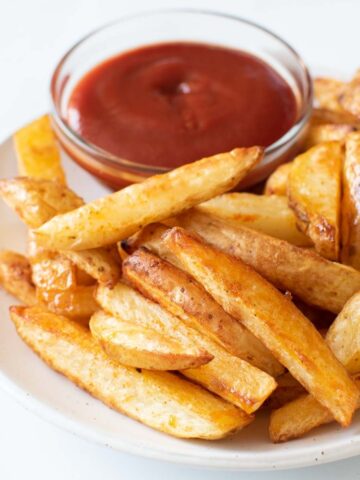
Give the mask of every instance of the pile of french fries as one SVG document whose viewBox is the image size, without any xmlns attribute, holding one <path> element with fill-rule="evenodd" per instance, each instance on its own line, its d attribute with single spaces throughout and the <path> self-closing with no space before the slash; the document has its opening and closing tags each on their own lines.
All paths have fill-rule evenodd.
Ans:
<svg viewBox="0 0 360 480">
<path fill-rule="evenodd" d="M 269 437 L 275 443 L 300 437 L 321 424 L 336 421 L 346 428 L 360 404 L 360 100 L 360 74 L 348 83 L 326 78 L 314 80 L 317 104 L 311 120 L 303 152 L 290 162 L 279 167 L 267 180 L 263 195 L 231 191 L 263 157 L 262 147 L 240 148 L 195 162 L 136 184 L 87 204 L 68 187 L 48 115 L 40 118 L 13 135 L 19 163 L 19 178 L 0 180 L 0 195 L 29 228 L 27 256 L 10 251 L 0 252 L 0 285 L 23 304 L 10 307 L 10 315 L 21 338 L 50 366 L 112 408 L 158 430 L 183 438 L 219 439 L 240 430 L 252 422 L 258 409 L 270 410 Z"/>
</svg>

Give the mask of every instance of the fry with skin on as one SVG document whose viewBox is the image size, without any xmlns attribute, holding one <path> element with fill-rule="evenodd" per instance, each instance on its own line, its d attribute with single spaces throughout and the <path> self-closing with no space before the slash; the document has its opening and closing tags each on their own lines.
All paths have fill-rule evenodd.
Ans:
<svg viewBox="0 0 360 480">
<path fill-rule="evenodd" d="M 360 119 L 360 68 L 354 76 L 350 83 L 346 84 L 344 88 L 339 97 L 339 103 L 342 108 L 347 112 L 354 116 L 358 119 Z"/>
<path fill-rule="evenodd" d="M 300 312 L 290 300 L 243 262 L 208 245 L 182 228 L 175 227 L 163 236 L 166 245 L 182 264 L 183 268 L 196 278 L 205 288 L 223 307 L 230 314 L 240 321 L 271 350 L 278 359 L 303 386 L 323 405 L 331 411 L 335 418 L 341 425 L 346 426 L 350 423 L 360 395 L 359 391 L 344 368 L 333 354 L 311 322 Z"/>
<path fill-rule="evenodd" d="M 269 176 L 266 182 L 264 192 L 265 195 L 272 195 L 287 196 L 287 182 L 289 173 L 291 169 L 292 163 L 291 163 L 286 163 L 277 167 L 275 171 Z"/>
<path fill-rule="evenodd" d="M 151 177 L 140 183 L 134 184 L 103 198 L 98 199 L 71 212 L 55 217 L 35 231 L 36 238 L 41 245 L 58 250 L 81 250 L 109 245 L 125 238 L 134 233 L 141 227 L 153 222 L 162 220 L 177 214 L 195 205 L 234 188 L 239 182 L 261 159 L 263 155 L 263 149 L 259 147 L 234 149 L 228 153 L 220 154 L 185 165 L 164 174 Z"/>
<path fill-rule="evenodd" d="M 283 372 L 283 368 L 261 342 L 236 320 L 226 313 L 222 308 L 206 291 L 202 286 L 186 273 L 148 251 L 142 249 L 135 252 L 124 261 L 123 270 L 124 278 L 147 297 L 158 303 L 169 312 L 178 317 L 186 324 L 212 339 L 224 347 L 229 353 L 245 360 L 275 377 Z"/>
<path fill-rule="evenodd" d="M 247 228 L 230 226 L 225 223 L 194 211 L 185 213 L 177 218 L 178 225 L 196 233 L 217 248 L 240 259 L 253 268 L 262 276 L 282 291 L 289 291 L 294 294 L 304 302 L 335 313 L 339 313 L 348 299 L 360 289 L 360 272 L 348 266 L 327 260 L 316 253 L 307 249 L 297 247 L 289 243 Z M 173 255 L 169 261 L 174 262 Z"/>
<path fill-rule="evenodd" d="M 103 349 L 109 356 L 123 365 L 152 370 L 177 370 L 189 368 L 195 368 L 209 362 L 213 357 L 204 350 L 201 349 L 188 338 L 184 338 L 181 342 L 177 339 L 160 333 L 153 329 L 146 326 L 125 321 L 99 310 L 91 317 L 89 325 L 93 336 L 99 341 Z"/>
<path fill-rule="evenodd" d="M 321 255 L 331 260 L 339 259 L 340 237 L 341 176 L 343 156 L 343 145 L 339 142 L 328 142 L 317 145 L 299 156 L 292 162 L 292 167 L 289 174 L 287 191 L 290 206 L 294 211 L 298 221 L 299 228 L 310 237 L 314 243 L 316 251 Z"/>
<path fill-rule="evenodd" d="M 305 141 L 304 148 L 305 150 L 309 149 L 314 146 L 325 142 L 334 141 L 339 141 L 344 142 L 348 134 L 355 130 L 355 126 L 348 124 L 310 124 Z"/>
<path fill-rule="evenodd" d="M 54 132 L 52 131 L 50 119 L 48 115 L 44 115 L 30 123 L 16 132 L 13 136 L 14 143 L 18 160 L 18 168 L 20 175 L 28 177 L 44 179 L 66 183 L 65 174 L 61 165 L 60 151 L 57 142 Z"/>
<path fill-rule="evenodd" d="M 313 125 L 330 124 L 350 124 L 353 128 L 360 129 L 360 121 L 356 117 L 345 111 L 335 111 L 322 108 L 314 108 L 312 113 L 311 122 Z"/>
<path fill-rule="evenodd" d="M 343 82 L 332 78 L 321 77 L 314 79 L 314 94 L 317 101 L 320 107 L 337 112 L 337 111 L 341 112 L 343 109 L 339 102 L 339 98 L 342 94 L 346 86 L 347 85 Z"/>
<path fill-rule="evenodd" d="M 360 200 L 359 195 L 360 173 L 360 131 L 349 135 L 346 140 L 345 147 L 345 157 L 343 167 L 343 187 L 342 210 L 342 245 L 341 256 L 342 262 L 352 266 L 360 271 Z"/>
<path fill-rule="evenodd" d="M 31 267 L 28 259 L 24 256 L 18 253 L 10 251 L 0 251 L 0 284 L 5 290 L 23 303 L 29 305 L 33 305 L 37 303 L 36 293 L 34 285 L 31 278 Z"/>
<path fill-rule="evenodd" d="M 19 335 L 51 368 L 63 374 L 73 382 L 110 407 L 157 430 L 182 438 L 202 438 L 211 440 L 222 438 L 239 430 L 251 422 L 252 418 L 237 408 L 197 386 L 167 372 L 138 371 L 133 368 L 124 366 L 110 359 L 87 330 L 66 318 L 35 308 L 11 307 L 10 314 Z"/>
<path fill-rule="evenodd" d="M 234 192 L 222 195 L 194 207 L 195 210 L 222 220 L 234 226 L 245 226 L 272 236 L 282 239 L 299 246 L 308 246 L 312 245 L 311 240 L 297 228 L 296 222 L 296 218 L 293 212 L 288 206 L 288 202 L 286 196 L 271 195 L 257 195 L 249 193 L 244 193 Z"/>
<path fill-rule="evenodd" d="M 149 300 L 131 288 L 119 282 L 112 290 L 102 285 L 98 289 L 96 297 L 98 302 L 106 312 L 125 321 L 154 329 L 159 333 L 168 336 L 176 336 L 181 343 L 183 337 L 190 339 L 203 350 L 209 352 L 214 358 L 209 363 L 196 368 L 181 370 L 182 374 L 237 406 L 249 414 L 256 411 L 276 387 L 276 382 L 272 377 L 243 360 L 230 354 L 226 350 L 206 336 L 199 333 L 193 328 L 155 303 Z"/>
</svg>

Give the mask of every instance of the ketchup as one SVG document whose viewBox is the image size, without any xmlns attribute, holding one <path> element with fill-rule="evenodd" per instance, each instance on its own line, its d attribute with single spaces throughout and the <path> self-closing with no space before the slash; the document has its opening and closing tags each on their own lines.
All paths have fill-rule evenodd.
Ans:
<svg viewBox="0 0 360 480">
<path fill-rule="evenodd" d="M 238 147 L 257 145 L 268 146 L 285 134 L 295 124 L 297 111 L 296 99 L 289 85 L 273 68 L 260 59 L 243 51 L 204 44 L 178 42 L 152 45 L 136 49 L 111 58 L 95 67 L 84 76 L 74 88 L 69 101 L 66 120 L 72 129 L 89 142 L 119 157 L 142 164 L 172 168 L 211 155 Z"/>
</svg>

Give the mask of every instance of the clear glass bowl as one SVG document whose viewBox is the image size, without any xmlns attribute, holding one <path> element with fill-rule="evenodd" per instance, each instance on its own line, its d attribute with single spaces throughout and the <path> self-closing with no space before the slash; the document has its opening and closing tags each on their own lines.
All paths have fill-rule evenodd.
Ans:
<svg viewBox="0 0 360 480">
<path fill-rule="evenodd" d="M 71 48 L 60 61 L 53 74 L 51 81 L 51 112 L 56 133 L 63 147 L 72 158 L 84 168 L 115 188 L 119 188 L 131 183 L 140 181 L 149 176 L 165 172 L 166 168 L 141 164 L 118 157 L 88 142 L 69 127 L 65 120 L 70 95 L 79 80 L 92 68 L 110 57 L 134 48 L 155 43 L 179 41 L 199 42 L 218 45 L 246 51 L 262 59 L 269 64 L 288 82 L 294 93 L 298 105 L 296 122 L 290 130 L 274 143 L 266 148 L 265 158 L 240 187 L 247 187 L 264 179 L 281 163 L 293 157 L 300 149 L 312 108 L 312 84 L 309 73 L 303 61 L 294 49 L 283 40 L 268 30 L 252 22 L 229 15 L 207 11 L 187 10 L 162 10 L 126 17 L 100 28 L 86 36 Z"/>
</svg>

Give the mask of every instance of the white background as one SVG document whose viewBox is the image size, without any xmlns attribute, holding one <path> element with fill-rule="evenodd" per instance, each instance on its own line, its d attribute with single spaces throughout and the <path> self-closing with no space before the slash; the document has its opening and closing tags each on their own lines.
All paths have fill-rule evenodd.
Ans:
<svg viewBox="0 0 360 480">
<path fill-rule="evenodd" d="M 78 39 L 93 28 L 127 13 L 146 9 L 175 6 L 179 7 L 188 6 L 231 12 L 259 22 L 286 38 L 300 53 L 314 72 L 338 73 L 347 78 L 360 64 L 360 0 L 231 0 L 156 1 L 136 0 L 0 0 L 0 139 L 4 138 L 23 123 L 47 110 L 48 104 L 48 85 L 51 72 L 61 54 Z M 146 460 L 117 452 L 91 444 L 44 422 L 26 411 L 4 393 L 0 391 L 0 480 L 26 479 L 51 480 L 69 479 L 74 480 L 116 479 L 127 480 L 142 478 L 147 480 L 167 478 L 174 480 L 182 479 L 217 480 L 223 479 L 254 480 L 278 480 L 337 479 L 347 480 L 360 478 L 360 457 L 336 463 L 299 470 L 264 473 L 238 473 L 195 470 L 184 467 Z"/>
</svg>

